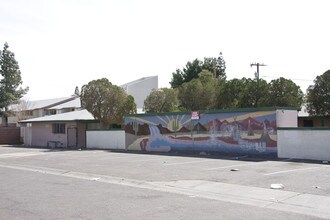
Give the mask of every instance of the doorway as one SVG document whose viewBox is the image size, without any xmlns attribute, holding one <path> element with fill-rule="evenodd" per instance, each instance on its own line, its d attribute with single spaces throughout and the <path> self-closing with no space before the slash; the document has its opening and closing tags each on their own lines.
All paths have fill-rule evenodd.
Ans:
<svg viewBox="0 0 330 220">
<path fill-rule="evenodd" d="M 77 130 L 77 128 L 75 127 L 68 127 L 67 130 L 67 144 L 68 148 L 75 147 L 77 147 L 77 133 L 78 135 Z"/>
</svg>

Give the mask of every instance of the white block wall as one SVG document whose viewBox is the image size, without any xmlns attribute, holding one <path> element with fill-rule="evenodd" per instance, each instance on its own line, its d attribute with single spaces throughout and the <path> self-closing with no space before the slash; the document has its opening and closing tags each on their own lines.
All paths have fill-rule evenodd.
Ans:
<svg viewBox="0 0 330 220">
<path fill-rule="evenodd" d="M 125 131 L 123 130 L 88 130 L 90 131 L 86 131 L 86 144 L 87 148 L 109 149 L 125 149 Z"/>
<path fill-rule="evenodd" d="M 276 110 L 276 119 L 277 127 L 298 127 L 298 111 L 296 110 Z"/>
<path fill-rule="evenodd" d="M 278 144 L 277 142 L 278 157 L 281 158 L 312 159 L 310 160 L 325 160 L 330 161 L 330 129 L 324 130 L 309 129 L 309 130 L 296 129 L 292 129 L 284 130 L 279 129 L 277 132 Z"/>
</svg>

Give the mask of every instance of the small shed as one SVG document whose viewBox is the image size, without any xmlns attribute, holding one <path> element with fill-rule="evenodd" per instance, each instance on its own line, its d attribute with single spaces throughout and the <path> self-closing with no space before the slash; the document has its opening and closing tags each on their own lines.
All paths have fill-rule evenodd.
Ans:
<svg viewBox="0 0 330 220">
<path fill-rule="evenodd" d="M 298 127 L 330 127 L 330 116 L 313 116 L 309 114 L 306 108 L 306 106 L 302 106 L 301 110 L 298 113 Z"/>
<path fill-rule="evenodd" d="M 96 122 L 98 121 L 94 119 L 93 115 L 86 110 L 79 110 L 81 111 L 76 111 L 53 115 L 41 117 L 25 120 L 19 122 L 22 126 L 22 132 L 23 141 L 25 146 L 49 147 L 78 148 L 86 148 L 86 128 L 88 123 Z"/>
</svg>

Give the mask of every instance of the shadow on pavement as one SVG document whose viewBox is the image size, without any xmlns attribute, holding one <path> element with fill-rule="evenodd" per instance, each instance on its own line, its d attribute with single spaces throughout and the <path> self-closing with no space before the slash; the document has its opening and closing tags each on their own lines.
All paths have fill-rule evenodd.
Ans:
<svg viewBox="0 0 330 220">
<path fill-rule="evenodd" d="M 112 153 L 116 153 L 139 154 L 143 154 L 163 156 L 172 156 L 185 157 L 204 158 L 213 159 L 232 160 L 236 160 L 250 162 L 260 162 L 271 161 L 303 163 L 322 164 L 327 164 L 329 161 L 311 160 L 304 159 L 286 158 L 278 158 L 273 156 L 265 155 L 247 154 L 243 154 L 223 152 L 222 153 L 216 152 L 201 152 L 193 151 L 171 152 L 156 152 L 138 151 L 115 149 L 109 149 L 87 148 L 89 149 L 83 148 L 70 148 L 56 147 L 58 148 L 41 147 L 18 145 L 0 145 L 0 147 L 12 148 L 31 149 L 43 149 L 47 152 L 72 151 L 100 151 Z"/>
</svg>

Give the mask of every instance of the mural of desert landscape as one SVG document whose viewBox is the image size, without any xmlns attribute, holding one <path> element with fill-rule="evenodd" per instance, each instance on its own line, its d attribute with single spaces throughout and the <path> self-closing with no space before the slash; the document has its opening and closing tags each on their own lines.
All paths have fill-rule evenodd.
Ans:
<svg viewBox="0 0 330 220">
<path fill-rule="evenodd" d="M 202 113 L 198 114 L 198 112 L 188 113 L 148 114 L 128 115 L 125 119 L 126 150 L 152 151 L 165 152 L 192 151 L 209 152 L 234 152 L 241 153 L 274 154 L 278 153 L 277 152 L 276 111 L 267 111 L 237 112 L 224 112 Z"/>
</svg>

